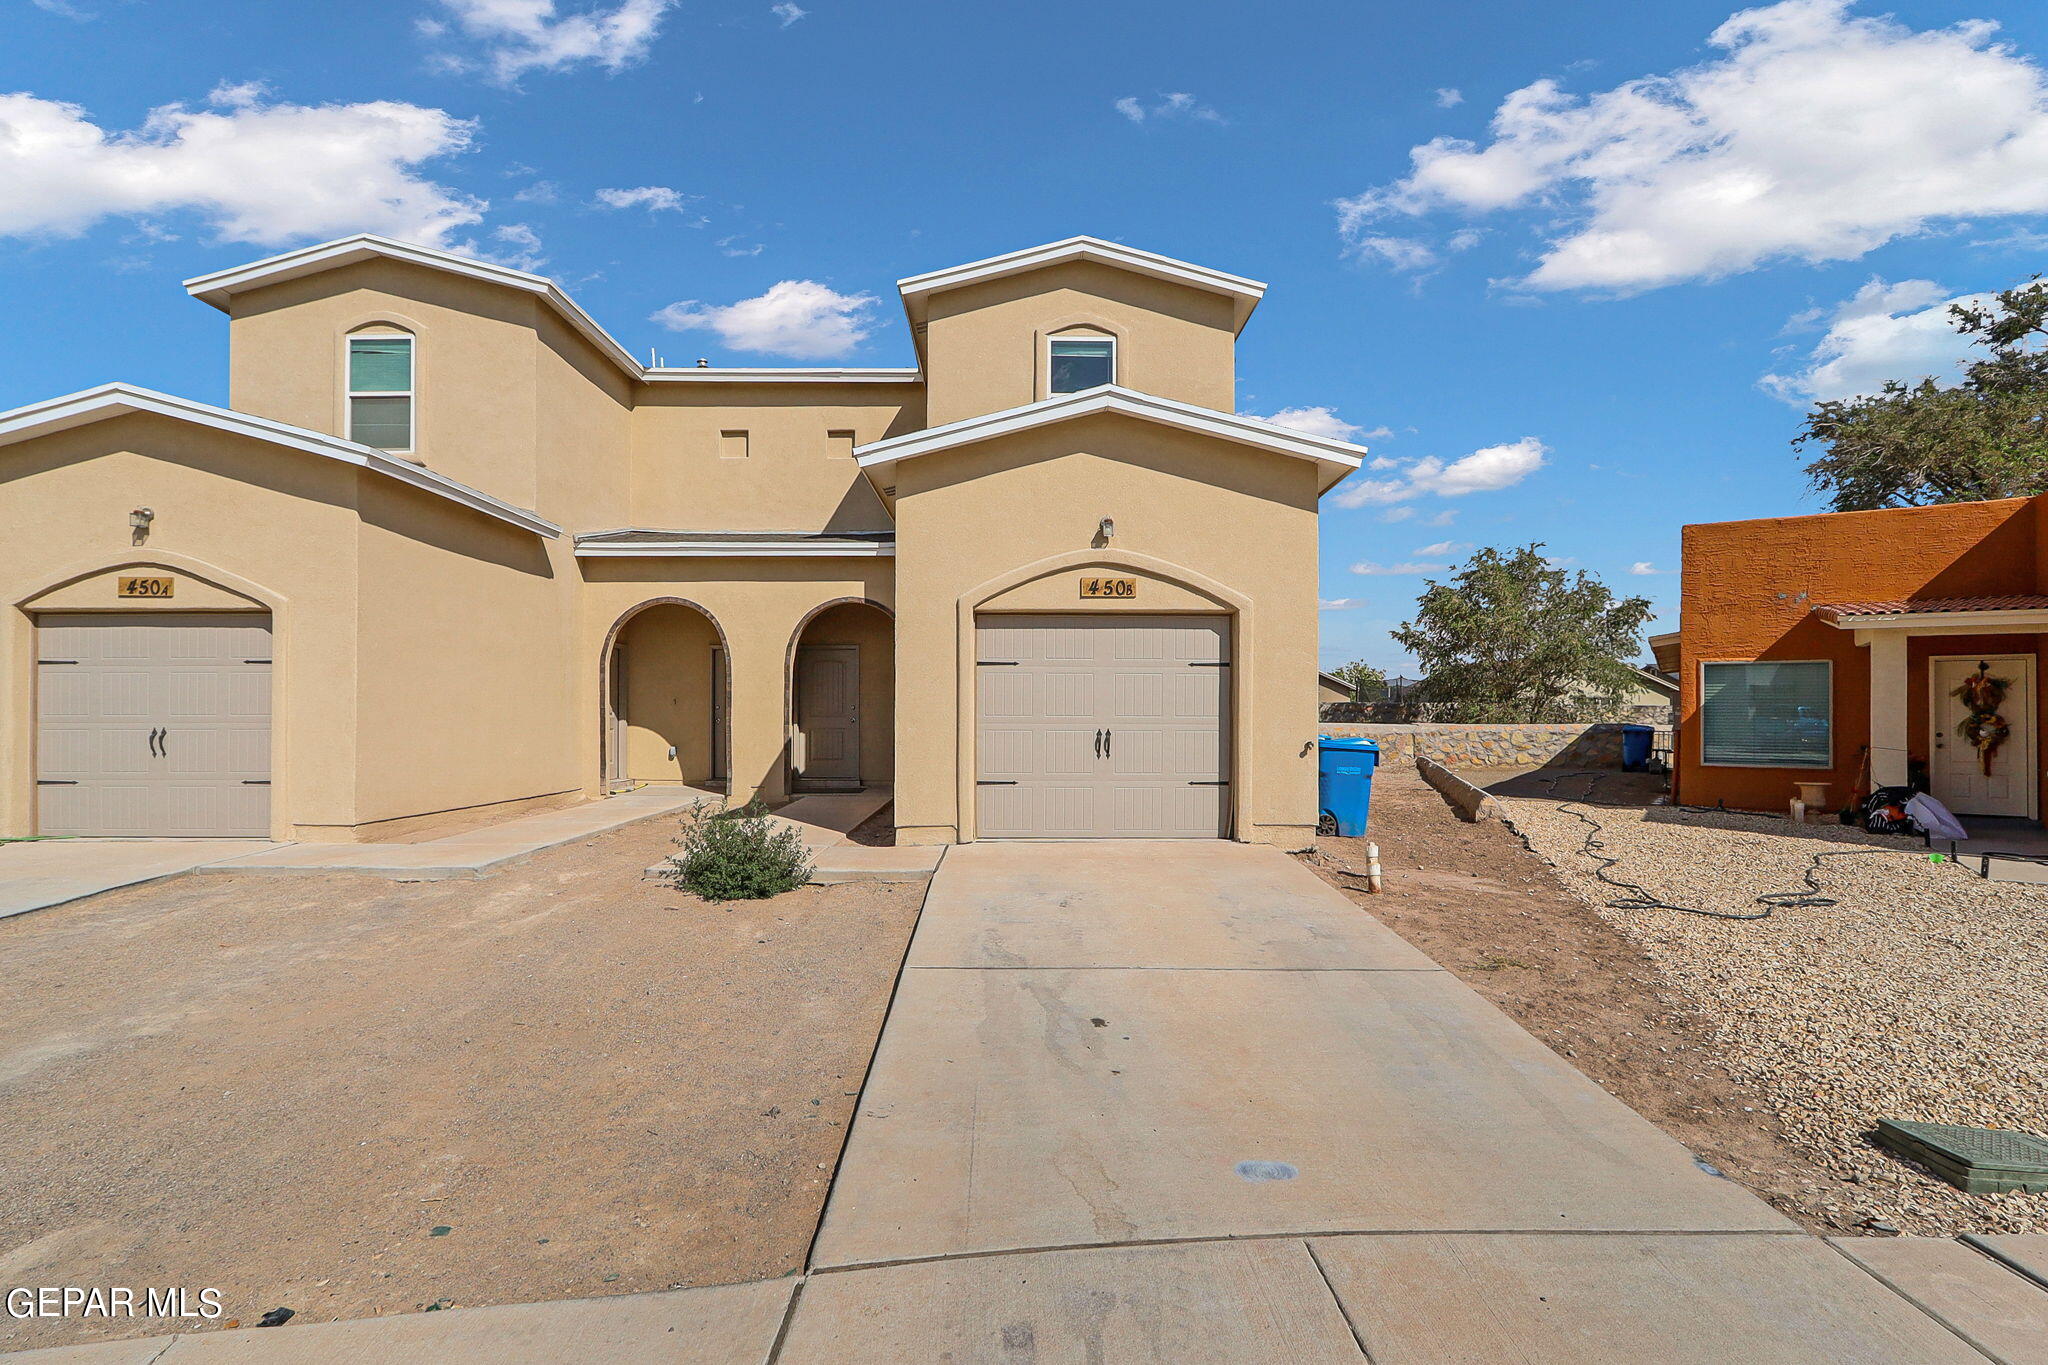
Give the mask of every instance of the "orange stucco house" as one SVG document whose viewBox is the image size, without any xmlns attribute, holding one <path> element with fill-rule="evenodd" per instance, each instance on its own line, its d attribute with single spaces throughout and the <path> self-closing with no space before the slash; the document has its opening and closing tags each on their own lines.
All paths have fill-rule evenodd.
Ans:
<svg viewBox="0 0 2048 1365">
<path fill-rule="evenodd" d="M 2039 820 L 2042 808 L 2040 659 L 2048 633 L 2048 497 L 1692 525 L 1683 530 L 1676 799 L 1683 803 L 1783 810 L 1801 782 L 1827 782 L 1831 808 L 1869 787 L 1921 782 L 1957 814 Z"/>
</svg>

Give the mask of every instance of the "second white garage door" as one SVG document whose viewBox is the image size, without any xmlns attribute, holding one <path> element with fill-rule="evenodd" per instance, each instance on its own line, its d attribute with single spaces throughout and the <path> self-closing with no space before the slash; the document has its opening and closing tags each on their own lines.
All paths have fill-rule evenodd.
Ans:
<svg viewBox="0 0 2048 1365">
<path fill-rule="evenodd" d="M 978 838 L 1214 838 L 1228 835 L 1230 635 L 1226 616 L 990 615 L 978 618 Z"/>
</svg>

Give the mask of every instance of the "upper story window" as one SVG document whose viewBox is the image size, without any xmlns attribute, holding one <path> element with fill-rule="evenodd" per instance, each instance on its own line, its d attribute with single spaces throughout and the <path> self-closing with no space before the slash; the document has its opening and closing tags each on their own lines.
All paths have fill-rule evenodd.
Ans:
<svg viewBox="0 0 2048 1365">
<path fill-rule="evenodd" d="M 1115 339 L 1106 337 L 1051 339 L 1049 345 L 1049 394 L 1073 393 L 1115 382 Z"/>
<path fill-rule="evenodd" d="M 1702 664 L 1702 763 L 1717 766 L 1800 767 L 1831 767 L 1831 665 L 1826 661 L 1706 663 Z"/>
<path fill-rule="evenodd" d="M 389 451 L 410 451 L 414 449 L 414 337 L 399 333 L 369 333 L 348 337 L 348 436 L 357 443 Z"/>
</svg>

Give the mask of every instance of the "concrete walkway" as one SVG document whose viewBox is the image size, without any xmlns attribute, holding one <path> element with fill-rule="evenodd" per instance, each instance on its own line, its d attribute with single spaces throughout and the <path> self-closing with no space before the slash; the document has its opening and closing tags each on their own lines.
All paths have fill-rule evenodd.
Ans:
<svg viewBox="0 0 2048 1365">
<path fill-rule="evenodd" d="M 0 918 L 26 913 L 116 889 L 186 873 L 207 863 L 272 848 L 262 840 L 106 839 L 51 838 L 0 843 Z"/>
<path fill-rule="evenodd" d="M 936 875 L 804 1276 L 770 1283 L 588 1301 L 115 1343 L 40 1358 L 82 1362 L 421 1361 L 468 1353 L 513 1362 L 619 1358 L 852 1365 L 910 1360 L 1258 1362 L 1915 1362 L 2048 1360 L 2048 1238 L 1824 1240 L 1806 1235 L 1572 1069 L 1479 997 L 1281 852 L 1221 844 L 974 845 L 952 850 Z"/>
</svg>

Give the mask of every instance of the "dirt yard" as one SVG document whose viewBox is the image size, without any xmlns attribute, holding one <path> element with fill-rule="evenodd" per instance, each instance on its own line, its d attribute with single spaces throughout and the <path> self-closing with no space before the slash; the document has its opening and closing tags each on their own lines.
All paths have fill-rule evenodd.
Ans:
<svg viewBox="0 0 2048 1365">
<path fill-rule="evenodd" d="M 1341 870 L 1364 873 L 1366 840 L 1321 837 L 1310 864 L 1410 942 L 1464 980 L 1574 1065 L 1708 1162 L 1810 1228 L 1828 1231 L 1852 1230 L 1854 1221 L 1833 1222 L 1823 1204 L 1835 1187 L 1834 1177 L 1788 1141 L 1759 1091 L 1734 1079 L 1720 1061 L 1711 1035 L 1638 944 L 1597 916 L 1500 822 L 1463 823 L 1414 772 L 1386 766 L 1375 777 L 1369 835 L 1380 846 L 1387 891 L 1369 896 Z"/>
<path fill-rule="evenodd" d="M 1657 784 L 1643 778 L 1478 773 L 1543 855 L 1533 855 L 1503 823 L 1462 824 L 1420 780 L 1395 770 L 1376 780 L 1371 834 L 1381 844 L 1389 891 L 1360 901 L 1608 1088 L 1720 1169 L 1816 1231 L 2035 1232 L 2048 1225 L 2048 1195 L 1967 1196 L 1871 1146 L 1865 1135 L 1879 1116 L 2032 1128 L 2048 1124 L 2048 1030 L 2036 1016 L 2048 994 L 2048 960 L 2037 947 L 2048 891 L 1987 885 L 1907 845 L 1835 826 L 1792 827 L 1775 818 L 1645 807 Z M 1623 891 L 1596 881 L 1583 848 L 1588 829 L 1572 809 L 1600 820 L 1605 854 L 1622 858 L 1613 872 L 1668 900 L 1751 914 L 1760 892 L 1801 891 L 1813 852 L 1860 850 L 1853 857 L 1824 859 L 1819 884 L 1839 905 L 1776 908 L 1768 919 L 1737 922 L 1672 911 L 1607 907 Z M 1331 864 L 1362 869 L 1361 841 L 1324 839 L 1319 846 Z"/>
<path fill-rule="evenodd" d="M 0 1153 L 0 1285 L 215 1286 L 239 1323 L 286 1306 L 308 1321 L 750 1280 L 790 1273 L 803 1263 L 924 888 L 920 884 L 815 886 L 769 901 L 710 906 L 640 876 L 669 849 L 670 821 L 651 821 L 548 852 L 491 878 L 407 885 L 356 877 L 187 877 L 0 922 Z M 162 1331 L 152 1322 L 26 1323 L 0 1317 L 0 1350 Z"/>
</svg>

